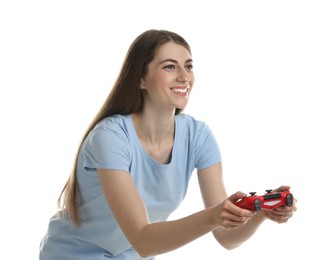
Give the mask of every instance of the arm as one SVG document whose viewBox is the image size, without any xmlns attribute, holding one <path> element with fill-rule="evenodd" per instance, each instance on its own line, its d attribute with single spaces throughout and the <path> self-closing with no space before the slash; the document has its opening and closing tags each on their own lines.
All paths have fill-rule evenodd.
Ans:
<svg viewBox="0 0 334 260">
<path fill-rule="evenodd" d="M 170 221 L 155 223 L 150 223 L 148 217 L 145 206 L 129 174 L 126 172 L 115 170 L 103 170 L 99 169 L 98 172 L 101 185 L 109 205 L 125 235 L 132 245 L 141 256 L 146 257 L 163 253 L 178 248 L 199 237 L 211 231 L 215 226 L 211 219 L 209 210 L 205 210 L 194 214 L 188 217 L 175 221 Z"/>
<path fill-rule="evenodd" d="M 210 207 L 219 203 L 224 200 L 228 197 L 226 190 L 224 186 L 222 175 L 222 164 L 217 164 L 213 166 L 202 170 L 198 172 L 198 178 L 200 186 L 205 207 Z M 251 237 L 261 223 L 264 221 L 265 217 L 261 214 L 257 214 L 247 222 L 247 224 L 237 229 L 228 230 L 220 227 L 215 229 L 213 232 L 213 234 L 218 242 L 227 249 L 232 249 L 240 245 L 249 238 Z M 235 207 L 234 203 L 229 203 L 231 204 L 226 205 L 224 210 L 228 212 Z"/>
<path fill-rule="evenodd" d="M 278 209 L 267 211 L 261 211 L 257 213 L 253 212 L 253 216 L 249 219 L 245 225 L 243 225 L 236 229 L 228 229 L 221 227 L 219 227 L 213 230 L 213 234 L 218 242 L 227 249 L 232 249 L 239 246 L 253 235 L 261 224 L 267 218 L 279 223 L 284 223 L 291 217 L 296 209 L 295 205 L 296 199 L 292 208 L 286 206 L 277 208 Z M 211 207 L 219 203 L 227 198 L 227 194 L 224 185 L 222 175 L 222 168 L 221 164 L 216 164 L 216 165 L 202 170 L 198 172 L 198 178 L 204 203 L 206 208 Z M 222 212 L 235 211 L 235 201 L 229 201 L 229 203 L 222 204 L 223 206 Z M 278 189 L 288 188 L 288 186 L 282 186 Z"/>
<path fill-rule="evenodd" d="M 130 176 L 127 172 L 116 170 L 104 170 L 98 169 L 99 179 L 104 193 L 109 205 L 126 237 L 140 255 L 144 257 L 155 255 L 170 251 L 178 248 L 188 243 L 213 230 L 219 225 L 226 225 L 226 228 L 236 227 L 244 224 L 245 220 L 245 213 L 249 215 L 249 211 L 235 207 L 237 213 L 233 215 L 233 221 L 226 223 L 220 219 L 220 205 L 207 208 L 194 214 L 178 220 L 155 223 L 150 223 L 148 217 L 145 206 Z M 236 194 L 233 199 L 236 200 L 244 195 Z"/>
</svg>

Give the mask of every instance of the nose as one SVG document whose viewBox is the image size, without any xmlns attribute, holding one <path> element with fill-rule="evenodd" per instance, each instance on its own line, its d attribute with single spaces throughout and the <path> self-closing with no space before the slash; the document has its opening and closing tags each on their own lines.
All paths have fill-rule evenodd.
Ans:
<svg viewBox="0 0 334 260">
<path fill-rule="evenodd" d="M 184 68 L 180 68 L 177 78 L 178 81 L 181 82 L 188 82 L 190 81 L 190 77 L 187 70 Z"/>
</svg>

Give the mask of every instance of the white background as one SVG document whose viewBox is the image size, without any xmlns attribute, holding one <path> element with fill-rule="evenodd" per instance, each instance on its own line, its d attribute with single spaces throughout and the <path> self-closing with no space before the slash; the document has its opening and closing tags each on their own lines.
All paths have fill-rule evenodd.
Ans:
<svg viewBox="0 0 334 260">
<path fill-rule="evenodd" d="M 232 251 L 223 250 L 209 234 L 176 251 L 161 256 L 157 259 L 290 259 L 315 258 L 320 254 L 333 257 L 332 244 L 324 235 L 333 236 L 333 187 L 331 179 L 334 172 L 334 106 L 333 101 L 334 73 L 334 8 L 330 1 L 284 1 L 183 1 L 179 0 L 161 1 L 70 1 L 0 1 L 0 108 L 1 212 L 0 217 L 1 259 L 38 259 L 39 242 L 46 230 L 49 219 L 56 209 L 56 200 L 69 174 L 81 136 L 106 97 L 117 76 L 126 51 L 136 36 L 147 29 L 168 29 L 181 34 L 192 45 L 196 83 L 186 112 L 209 123 L 220 145 L 223 157 L 225 181 L 229 194 L 238 190 L 263 192 L 287 183 L 298 200 L 298 211 L 287 224 L 264 223 L 253 237 L 242 246 Z M 170 219 L 187 215 L 201 209 L 202 205 L 195 173 L 186 200 Z"/>
</svg>

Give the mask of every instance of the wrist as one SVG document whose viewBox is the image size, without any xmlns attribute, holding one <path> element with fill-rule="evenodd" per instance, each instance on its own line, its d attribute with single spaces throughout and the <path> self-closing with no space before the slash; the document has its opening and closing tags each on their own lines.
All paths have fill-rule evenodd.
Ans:
<svg viewBox="0 0 334 260">
<path fill-rule="evenodd" d="M 219 220 L 217 216 L 219 216 L 219 215 L 217 208 L 217 204 L 216 206 L 212 206 L 206 209 L 208 213 L 208 220 L 209 224 L 212 228 L 213 229 L 214 229 L 219 226 Z"/>
</svg>

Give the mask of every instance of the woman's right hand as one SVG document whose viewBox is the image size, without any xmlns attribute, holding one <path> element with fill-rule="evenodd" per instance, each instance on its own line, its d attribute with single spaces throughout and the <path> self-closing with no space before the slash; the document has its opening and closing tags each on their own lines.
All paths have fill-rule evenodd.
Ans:
<svg viewBox="0 0 334 260">
<path fill-rule="evenodd" d="M 212 208 L 216 225 L 220 226 L 226 229 L 233 229 L 238 228 L 246 224 L 248 220 L 252 218 L 258 212 L 247 210 L 248 209 L 243 209 L 235 205 L 238 200 L 243 198 L 247 196 L 247 194 L 239 191 L 229 197 L 221 203 L 217 205 Z"/>
</svg>

